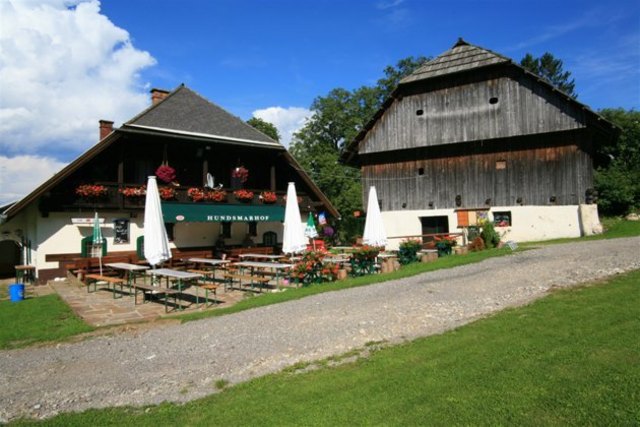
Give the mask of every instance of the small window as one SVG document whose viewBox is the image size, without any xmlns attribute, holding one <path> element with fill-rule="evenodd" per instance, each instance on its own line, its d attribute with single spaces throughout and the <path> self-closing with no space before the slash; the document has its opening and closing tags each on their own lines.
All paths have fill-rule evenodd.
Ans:
<svg viewBox="0 0 640 427">
<path fill-rule="evenodd" d="M 422 167 L 418 169 L 418 175 L 422 176 L 423 174 L 424 176 L 424 168 Z"/>
<path fill-rule="evenodd" d="M 173 223 L 166 223 L 164 224 L 167 232 L 168 240 L 170 241 L 174 241 L 174 228 L 175 224 Z"/>
<path fill-rule="evenodd" d="M 493 212 L 494 224 L 497 227 L 507 227 L 512 225 L 512 222 L 511 211 L 505 211 L 501 212 Z"/>
<path fill-rule="evenodd" d="M 248 223 L 249 227 L 249 235 L 253 237 L 257 237 L 257 222 L 253 221 Z"/>
<path fill-rule="evenodd" d="M 489 103 L 493 105 L 497 104 L 498 102 L 498 98 L 496 97 L 492 97 L 489 99 Z"/>
<path fill-rule="evenodd" d="M 496 162 L 496 170 L 502 170 L 506 169 L 506 161 L 504 160 L 499 160 L 497 161 Z"/>
<path fill-rule="evenodd" d="M 231 238 L 231 222 L 222 222 L 222 237 L 225 238 Z"/>
<path fill-rule="evenodd" d="M 417 109 L 419 110 L 416 110 L 416 115 L 418 116 L 422 116 L 424 113 L 425 112 L 421 109 Z"/>
</svg>

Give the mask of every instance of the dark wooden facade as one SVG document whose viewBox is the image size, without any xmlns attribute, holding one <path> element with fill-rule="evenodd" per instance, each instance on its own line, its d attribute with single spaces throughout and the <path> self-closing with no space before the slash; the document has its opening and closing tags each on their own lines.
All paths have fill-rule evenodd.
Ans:
<svg viewBox="0 0 640 427">
<path fill-rule="evenodd" d="M 594 145 L 615 133 L 611 125 L 584 106 L 513 63 L 509 59 L 460 41 L 451 49 L 402 82 L 375 117 L 347 149 L 343 161 L 361 166 L 364 201 L 370 185 L 375 185 L 382 209 L 386 211 L 521 205 L 575 205 L 585 202 L 593 184 L 592 154 Z M 481 58 L 476 63 L 467 58 Z"/>
</svg>

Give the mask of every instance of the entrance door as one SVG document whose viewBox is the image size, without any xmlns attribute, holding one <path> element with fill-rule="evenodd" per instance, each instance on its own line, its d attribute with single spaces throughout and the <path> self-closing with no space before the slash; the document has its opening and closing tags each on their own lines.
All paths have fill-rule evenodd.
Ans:
<svg viewBox="0 0 640 427">
<path fill-rule="evenodd" d="M 21 264 L 21 260 L 20 257 L 21 253 L 19 245 L 14 240 L 4 240 L 0 242 L 0 278 L 6 278 L 15 277 L 15 266 Z"/>
<path fill-rule="evenodd" d="M 431 217 L 422 217 L 420 218 L 422 226 L 422 235 L 428 234 L 447 233 L 449 232 L 448 216 L 433 216 Z M 423 244 L 434 240 L 433 237 L 423 237 Z"/>
</svg>

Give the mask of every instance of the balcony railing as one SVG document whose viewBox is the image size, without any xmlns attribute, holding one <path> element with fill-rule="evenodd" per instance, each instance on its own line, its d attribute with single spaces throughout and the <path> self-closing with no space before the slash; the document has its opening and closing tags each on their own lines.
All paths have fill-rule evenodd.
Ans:
<svg viewBox="0 0 640 427">
<path fill-rule="evenodd" d="M 95 183 L 106 188 L 106 193 L 99 196 L 78 196 L 73 188 L 69 192 L 50 195 L 50 210 L 64 209 L 124 209 L 129 210 L 144 209 L 145 195 L 125 195 L 120 191 L 124 189 L 141 188 L 141 186 L 129 185 L 120 185 L 112 183 Z M 162 202 L 173 203 L 222 204 L 247 204 L 251 205 L 266 204 L 260 197 L 262 193 L 271 191 L 266 189 L 243 189 L 254 193 L 251 200 L 238 198 L 234 193 L 237 189 L 227 188 L 221 188 L 217 191 L 224 191 L 226 195 L 226 201 L 215 201 L 207 198 L 200 200 L 189 195 L 190 187 L 186 186 L 182 187 L 160 186 L 161 194 L 163 188 L 171 188 L 171 198 L 168 194 L 162 197 Z M 309 206 L 315 206 L 319 202 L 313 202 L 306 193 L 299 193 L 298 196 L 300 208 L 305 209 Z M 286 202 L 285 197 L 286 191 L 276 191 L 276 201 L 272 204 L 284 206 Z M 210 193 L 214 190 L 200 188 L 199 189 Z"/>
</svg>

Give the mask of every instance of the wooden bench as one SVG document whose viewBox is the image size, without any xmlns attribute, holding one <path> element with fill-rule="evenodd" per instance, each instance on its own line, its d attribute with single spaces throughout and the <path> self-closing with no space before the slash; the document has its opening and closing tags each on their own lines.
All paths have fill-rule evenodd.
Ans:
<svg viewBox="0 0 640 427">
<path fill-rule="evenodd" d="M 270 279 L 266 277 L 248 275 L 236 274 L 232 274 L 228 273 L 224 275 L 225 280 L 226 278 L 225 285 L 225 293 L 228 286 L 233 288 L 233 281 L 236 280 L 239 282 L 240 289 L 242 289 L 242 281 L 245 280 L 249 281 L 249 284 L 252 288 L 254 283 L 258 283 L 260 286 L 260 291 L 262 291 L 262 287 L 268 283 Z"/>
<path fill-rule="evenodd" d="M 116 299 L 116 286 L 119 285 L 121 293 L 124 282 L 124 279 L 110 276 L 106 276 L 97 274 L 86 274 L 85 278 L 87 286 L 87 292 L 90 292 L 90 286 L 92 282 L 94 285 L 94 292 L 97 291 L 97 285 L 99 282 L 103 282 L 107 284 L 107 285 L 110 290 L 110 285 L 113 285 L 113 298 Z"/>
<path fill-rule="evenodd" d="M 205 306 L 209 306 L 209 292 L 212 291 L 214 296 L 214 300 L 217 305 L 219 302 L 217 298 L 217 290 L 219 287 L 218 285 L 206 282 L 197 282 L 196 286 L 205 290 Z M 198 298 L 198 294 L 196 294 L 196 303 L 199 303 Z"/>
<path fill-rule="evenodd" d="M 137 300 L 138 290 L 142 291 L 143 297 L 143 304 L 145 300 L 145 292 L 148 292 L 154 295 L 164 295 L 165 312 L 168 312 L 168 306 L 167 304 L 169 296 L 173 296 L 175 306 L 178 306 L 177 300 L 177 296 L 180 292 L 174 289 L 168 288 L 162 288 L 158 286 L 155 286 L 143 284 L 134 284 L 134 304 L 137 305 Z"/>
</svg>

